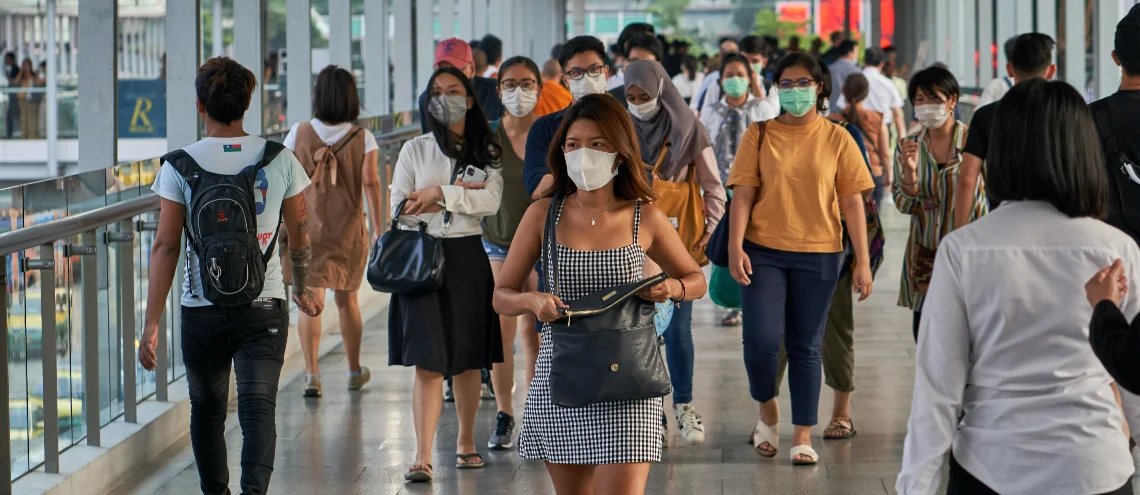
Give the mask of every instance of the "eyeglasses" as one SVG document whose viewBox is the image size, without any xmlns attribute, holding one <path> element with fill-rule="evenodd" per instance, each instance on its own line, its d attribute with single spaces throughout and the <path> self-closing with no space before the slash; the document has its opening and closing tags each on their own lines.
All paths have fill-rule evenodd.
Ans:
<svg viewBox="0 0 1140 495">
<path fill-rule="evenodd" d="M 584 70 L 577 68 L 572 69 L 564 73 L 572 80 L 580 80 L 584 75 L 588 74 L 592 77 L 596 77 L 601 75 L 605 69 L 605 65 L 594 65 Z"/>
<path fill-rule="evenodd" d="M 779 91 L 787 93 L 788 92 L 795 88 L 810 88 L 816 84 L 816 80 L 805 78 L 794 81 L 787 79 L 782 80 L 778 82 L 778 87 Z"/>
<path fill-rule="evenodd" d="M 528 78 L 517 81 L 513 79 L 507 79 L 502 81 L 501 84 L 502 89 L 510 91 L 519 88 L 526 91 L 534 90 L 538 83 L 536 80 Z"/>
</svg>

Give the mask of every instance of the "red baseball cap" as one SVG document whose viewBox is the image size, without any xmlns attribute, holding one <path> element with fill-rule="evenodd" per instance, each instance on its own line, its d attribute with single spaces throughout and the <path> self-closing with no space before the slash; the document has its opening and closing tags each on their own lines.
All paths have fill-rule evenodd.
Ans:
<svg viewBox="0 0 1140 495">
<path fill-rule="evenodd" d="M 468 43 L 458 38 L 453 38 L 442 41 L 435 47 L 435 60 L 434 65 L 438 66 L 442 61 L 450 64 L 456 68 L 462 70 L 469 64 L 474 64 L 472 50 Z"/>
</svg>

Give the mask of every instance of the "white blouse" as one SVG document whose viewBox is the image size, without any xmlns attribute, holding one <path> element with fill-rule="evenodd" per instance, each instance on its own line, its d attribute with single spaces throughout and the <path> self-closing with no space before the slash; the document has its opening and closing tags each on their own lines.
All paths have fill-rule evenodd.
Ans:
<svg viewBox="0 0 1140 495">
<path fill-rule="evenodd" d="M 935 493 L 947 449 L 967 472 L 999 493 L 1042 493 L 1093 494 L 1114 491 L 1129 481 L 1134 469 L 1122 427 L 1122 415 L 1110 386 L 1112 379 L 1090 349 L 1088 326 L 1093 315 L 1083 287 L 1097 271 L 1122 258 L 1131 287 L 1121 307 L 1131 321 L 1140 308 L 1140 249 L 1128 235 L 1098 220 L 1087 218 L 1070 219 L 1048 203 L 1031 201 L 1008 202 L 981 219 L 948 235 L 939 246 L 920 327 L 914 393 L 897 492 L 904 495 Z"/>
<path fill-rule="evenodd" d="M 401 150 L 392 176 L 390 204 L 393 214 L 401 202 L 412 192 L 433 186 L 441 186 L 445 200 L 439 205 L 452 214 L 448 225 L 444 225 L 444 211 L 414 216 L 402 216 L 400 224 L 403 229 L 412 229 L 420 220 L 428 224 L 427 233 L 441 238 L 456 238 L 482 234 L 481 219 L 494 214 L 499 210 L 503 186 L 503 179 L 497 163 L 485 169 L 487 176 L 484 189 L 469 189 L 453 185 L 452 177 L 456 164 L 455 160 L 444 155 L 432 134 L 425 134 L 416 137 L 405 143 Z"/>
</svg>

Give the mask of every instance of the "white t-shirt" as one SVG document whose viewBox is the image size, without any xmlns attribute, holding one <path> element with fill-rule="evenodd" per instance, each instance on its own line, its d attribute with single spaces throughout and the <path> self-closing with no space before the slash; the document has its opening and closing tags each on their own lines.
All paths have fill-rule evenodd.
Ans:
<svg viewBox="0 0 1140 495">
<path fill-rule="evenodd" d="M 902 108 L 904 104 L 896 86 L 892 80 L 883 75 L 879 69 L 874 67 L 865 67 L 862 72 L 869 82 L 868 95 L 863 103 L 866 108 L 884 114 L 884 124 L 891 124 L 893 120 L 893 110 Z M 847 103 L 845 97 L 841 94 L 833 111 L 843 110 Z"/>
<path fill-rule="evenodd" d="M 300 193 L 311 183 L 302 165 L 290 150 L 283 150 L 271 163 L 259 172 L 255 184 L 255 199 L 258 230 L 258 239 L 262 249 L 266 249 L 281 219 L 281 206 L 283 201 Z M 266 140 L 257 136 L 248 135 L 236 138 L 205 138 L 183 149 L 206 171 L 221 174 L 236 174 L 247 167 L 257 165 L 263 156 Z M 161 198 L 187 205 L 191 198 L 191 191 L 184 177 L 168 162 L 164 162 L 151 189 Z M 201 294 L 202 285 L 197 257 L 191 249 L 187 248 L 187 264 L 190 276 L 183 284 L 182 306 L 199 307 L 212 305 Z M 285 299 L 285 289 L 282 278 L 280 261 L 276 251 L 280 247 L 279 242 L 271 254 L 267 267 L 261 297 Z M 191 212 L 187 208 L 187 222 Z M 191 282 L 194 290 L 191 294 Z"/>
<path fill-rule="evenodd" d="M 341 123 L 333 125 L 326 124 L 318 119 L 314 118 L 309 121 L 319 138 L 327 145 L 331 146 L 337 143 L 346 136 L 352 127 L 351 123 Z M 373 133 L 365 129 L 361 130 L 365 137 L 365 143 L 364 154 L 378 150 L 378 145 Z M 300 123 L 295 123 L 285 138 L 283 144 L 292 151 L 296 146 L 297 133 Z"/>
<path fill-rule="evenodd" d="M 496 74 L 499 70 L 499 66 L 495 65 L 488 65 L 481 77 L 490 78 Z"/>
</svg>

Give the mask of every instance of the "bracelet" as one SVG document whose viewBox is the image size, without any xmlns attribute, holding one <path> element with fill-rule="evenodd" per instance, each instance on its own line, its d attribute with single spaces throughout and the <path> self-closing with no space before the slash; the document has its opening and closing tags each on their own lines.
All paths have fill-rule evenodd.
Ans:
<svg viewBox="0 0 1140 495">
<path fill-rule="evenodd" d="M 686 287 L 684 283 L 681 279 L 676 279 L 681 286 L 682 290 L 681 298 L 677 299 L 677 302 L 684 302 L 687 294 Z"/>
</svg>

